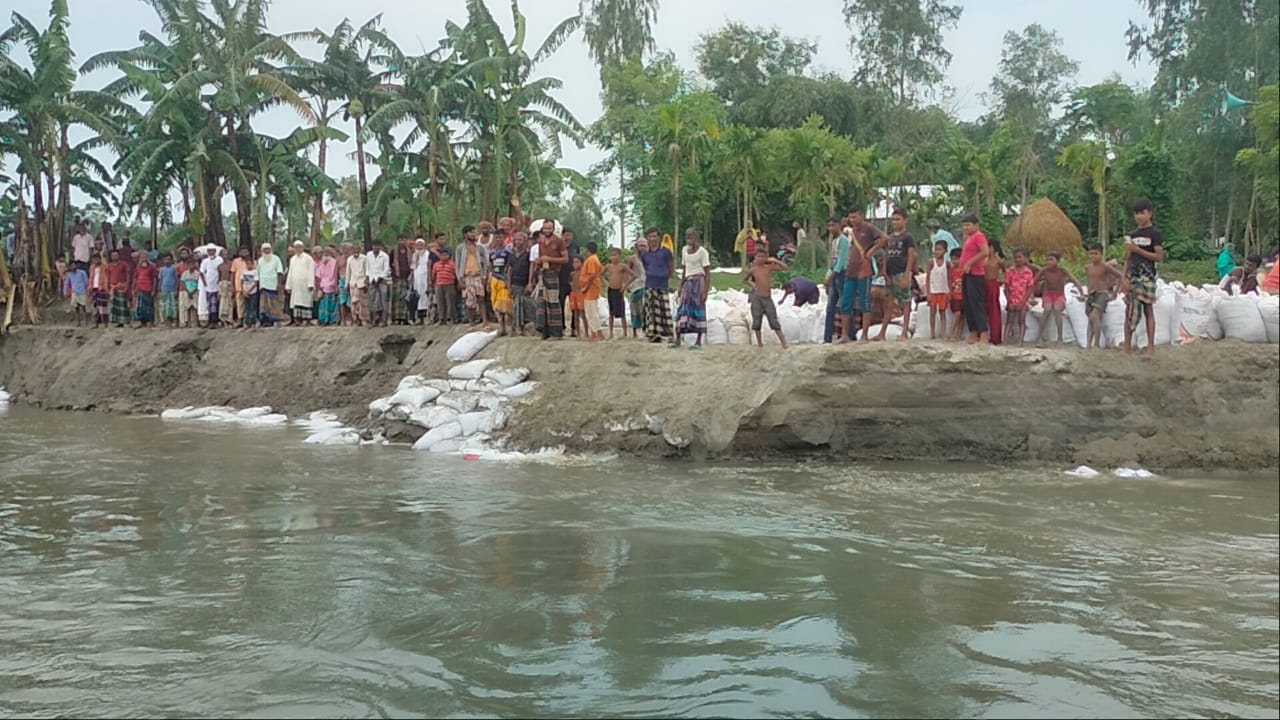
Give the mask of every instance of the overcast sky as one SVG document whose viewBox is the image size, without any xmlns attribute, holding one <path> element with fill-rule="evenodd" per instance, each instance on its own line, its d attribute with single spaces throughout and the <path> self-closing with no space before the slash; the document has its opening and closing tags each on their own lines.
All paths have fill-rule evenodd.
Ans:
<svg viewBox="0 0 1280 720">
<path fill-rule="evenodd" d="M 997 67 L 1004 33 L 1037 22 L 1061 34 L 1066 54 L 1080 63 L 1079 84 L 1100 82 L 1113 72 L 1129 83 L 1148 84 L 1155 72 L 1148 63 L 1130 64 L 1124 34 L 1130 20 L 1146 23 L 1146 16 L 1138 0 L 972 0 L 963 3 L 963 12 L 958 27 L 945 35 L 953 60 L 947 72 L 947 83 L 956 89 L 955 110 L 962 118 L 973 119 L 985 111 L 983 95 Z M 659 49 L 672 49 L 683 66 L 693 68 L 693 48 L 700 35 L 714 30 L 729 20 L 780 28 L 784 33 L 808 38 L 819 43 L 815 66 L 849 75 L 854 67 L 847 50 L 849 32 L 843 21 L 841 0 L 800 0 L 796 2 L 745 2 L 730 0 L 701 0 L 695 3 L 667 0 L 661 4 L 655 36 Z M 348 15 L 358 24 L 381 11 L 387 32 L 409 54 L 435 47 L 447 18 L 461 24 L 465 21 L 464 0 L 399 1 L 275 0 L 270 11 L 270 30 L 280 33 L 315 28 L 330 30 Z M 133 47 L 142 28 L 161 34 L 153 12 L 139 0 L 70 0 L 72 44 L 79 62 L 101 51 Z M 563 79 L 562 101 L 585 126 L 600 115 L 598 73 L 577 36 L 543 66 L 542 73 Z M 523 0 L 520 7 L 528 19 L 530 45 L 537 44 L 554 25 L 577 11 L 577 0 Z M 42 29 L 47 23 L 48 0 L 10 0 L 6 3 Z M 260 132 L 284 136 L 296 123 L 296 117 L 280 109 L 254 124 Z M 567 144 L 564 164 L 585 171 L 601 154 L 589 146 L 581 150 Z M 343 154 L 330 154 L 329 172 L 335 177 L 355 173 L 349 147 Z M 500 23 L 510 28 L 509 3 L 490 1 L 489 6 Z M 83 87 L 101 87 L 113 74 L 104 70 L 81 79 Z"/>
</svg>

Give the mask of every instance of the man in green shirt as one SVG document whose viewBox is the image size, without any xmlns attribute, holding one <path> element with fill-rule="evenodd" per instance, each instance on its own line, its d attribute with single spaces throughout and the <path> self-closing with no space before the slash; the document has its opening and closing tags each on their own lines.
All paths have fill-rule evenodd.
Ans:
<svg viewBox="0 0 1280 720">
<path fill-rule="evenodd" d="M 261 247 L 261 255 L 258 262 L 258 280 L 260 300 L 259 308 L 262 324 L 266 326 L 272 326 L 281 321 L 283 314 L 283 304 L 279 292 L 284 272 L 284 267 L 280 258 L 273 253 L 272 246 L 268 243 L 264 243 Z"/>
</svg>

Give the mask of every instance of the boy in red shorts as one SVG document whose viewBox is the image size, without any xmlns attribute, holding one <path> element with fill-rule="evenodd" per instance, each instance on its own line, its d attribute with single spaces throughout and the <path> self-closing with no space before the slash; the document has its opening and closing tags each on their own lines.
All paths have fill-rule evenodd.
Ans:
<svg viewBox="0 0 1280 720">
<path fill-rule="evenodd" d="M 930 316 L 930 339 L 937 338 L 937 323 L 941 322 L 944 336 L 947 332 L 946 321 L 946 312 L 950 304 L 950 272 L 951 266 L 946 257 L 947 246 L 944 240 L 934 243 L 934 255 L 927 269 L 926 276 L 925 289 Z"/>
<path fill-rule="evenodd" d="M 1078 294 L 1080 284 L 1069 270 L 1059 264 L 1061 257 L 1060 252 L 1052 251 L 1047 254 L 1047 262 L 1037 275 L 1034 282 L 1037 285 L 1042 285 L 1043 292 L 1042 299 L 1044 309 L 1043 328 L 1048 329 L 1051 316 L 1054 320 L 1059 344 L 1065 344 L 1063 333 L 1063 314 L 1066 304 L 1065 285 L 1070 282 L 1076 285 Z M 1047 334 L 1042 331 L 1042 338 Z"/>
</svg>

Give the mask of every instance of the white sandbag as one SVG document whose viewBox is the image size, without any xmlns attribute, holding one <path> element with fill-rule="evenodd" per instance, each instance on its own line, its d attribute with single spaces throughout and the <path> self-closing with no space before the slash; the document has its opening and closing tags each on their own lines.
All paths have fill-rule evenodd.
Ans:
<svg viewBox="0 0 1280 720">
<path fill-rule="evenodd" d="M 446 424 L 458 421 L 459 413 L 455 410 L 437 405 L 424 408 L 416 411 L 409 415 L 406 421 L 410 424 L 430 430 Z"/>
<path fill-rule="evenodd" d="M 483 376 L 484 372 L 496 363 L 497 359 L 482 359 L 467 362 L 451 367 L 448 372 L 448 377 L 452 379 L 469 380 L 478 379 Z"/>
<path fill-rule="evenodd" d="M 368 415 L 372 420 L 382 416 L 391 406 L 389 398 L 378 398 L 368 404 Z"/>
<path fill-rule="evenodd" d="M 503 389 L 501 385 L 492 380 L 485 378 L 470 380 L 466 381 L 465 388 L 466 391 L 480 393 L 497 392 Z"/>
<path fill-rule="evenodd" d="M 1125 325 L 1127 320 L 1127 308 L 1123 294 L 1119 294 L 1109 302 L 1104 312 L 1103 319 L 1103 339 L 1106 347 L 1117 348 L 1122 347 L 1124 342 Z"/>
<path fill-rule="evenodd" d="M 411 375 L 402 378 L 397 387 L 397 391 L 413 387 L 422 387 L 427 381 L 420 375 Z"/>
<path fill-rule="evenodd" d="M 383 413 L 383 418 L 389 421 L 406 421 L 409 417 L 417 408 L 406 405 L 392 405 Z"/>
<path fill-rule="evenodd" d="M 281 427 L 286 425 L 288 419 L 286 415 L 277 413 L 269 413 L 267 414 L 240 420 L 240 424 L 251 427 Z"/>
<path fill-rule="evenodd" d="M 499 393 L 508 398 L 516 399 L 524 397 L 533 391 L 537 386 L 537 381 L 526 381 L 504 389 Z"/>
<path fill-rule="evenodd" d="M 1263 321 L 1267 342 L 1274 344 L 1280 343 L 1280 296 L 1270 295 L 1265 295 L 1258 298 L 1257 305 L 1261 317 Z"/>
<path fill-rule="evenodd" d="M 474 411 L 478 405 L 478 396 L 473 393 L 455 391 L 440 396 L 436 401 L 437 405 L 452 409 L 461 414 Z"/>
<path fill-rule="evenodd" d="M 453 379 L 448 381 L 449 385 L 449 390 L 466 391 L 468 388 L 468 384 L 470 381 L 462 379 Z"/>
<path fill-rule="evenodd" d="M 1218 296 L 1217 292 L 1208 292 L 1195 288 L 1190 288 L 1183 294 L 1179 321 L 1180 329 L 1192 338 L 1221 340 L 1224 335 L 1222 326 L 1218 318 L 1217 307 Z"/>
<path fill-rule="evenodd" d="M 470 360 L 496 338 L 497 332 L 471 332 L 462 336 L 451 345 L 446 352 L 447 358 L 453 362 L 464 362 Z"/>
<path fill-rule="evenodd" d="M 1223 296 L 1217 304 L 1218 316 L 1223 328 L 1225 337 L 1251 343 L 1263 343 L 1268 341 L 1266 326 L 1260 311 L 1257 296 L 1251 294 L 1242 296 Z"/>
<path fill-rule="evenodd" d="M 389 398 L 389 405 L 394 406 L 401 406 L 413 409 L 422 408 L 437 399 L 442 394 L 434 388 L 423 386 L 410 386 L 398 391 Z"/>
<path fill-rule="evenodd" d="M 1100 475 L 1098 471 L 1086 465 L 1082 465 L 1072 470 L 1064 471 L 1064 474 L 1072 477 L 1089 478 L 1094 478 Z"/>
<path fill-rule="evenodd" d="M 451 390 L 452 389 L 451 382 L 446 379 L 431 379 L 422 383 L 423 386 L 433 388 L 440 391 L 442 394 Z"/>
<path fill-rule="evenodd" d="M 505 388 L 510 387 L 526 380 L 529 376 L 530 372 L 528 368 L 521 367 L 513 368 L 492 367 L 483 372 L 483 378 L 494 381 L 498 386 Z"/>
<path fill-rule="evenodd" d="M 304 444 L 333 445 L 360 445 L 360 434 L 351 428 L 343 427 L 321 430 L 309 436 L 304 440 Z"/>
<path fill-rule="evenodd" d="M 504 429 L 512 416 L 513 412 L 511 408 L 503 406 L 494 410 L 490 432 L 498 431 Z"/>
<path fill-rule="evenodd" d="M 718 318 L 708 320 L 707 331 L 705 341 L 707 345 L 717 345 L 728 344 L 729 341 L 728 332 L 722 319 Z"/>
<path fill-rule="evenodd" d="M 487 410 L 492 410 L 502 406 L 511 400 L 504 396 L 491 393 L 486 393 L 481 395 L 478 403 L 478 407 Z"/>
<path fill-rule="evenodd" d="M 750 345 L 752 342 L 752 334 L 748 326 L 737 324 L 729 325 L 727 332 L 729 345 Z"/>
<path fill-rule="evenodd" d="M 1043 335 L 1042 321 L 1043 317 L 1043 305 L 1039 299 L 1033 299 L 1028 305 L 1028 310 L 1026 314 L 1026 326 L 1024 336 L 1024 343 L 1038 343 Z"/>
<path fill-rule="evenodd" d="M 1117 468 L 1112 472 L 1116 477 L 1128 479 L 1147 479 L 1156 477 L 1155 474 L 1142 468 Z"/>
<path fill-rule="evenodd" d="M 441 441 L 426 449 L 430 452 L 435 453 L 447 454 L 458 453 L 462 448 L 465 442 L 460 438 L 454 438 Z"/>
<path fill-rule="evenodd" d="M 333 413 L 322 410 L 310 412 L 306 417 L 295 420 L 295 424 L 305 425 L 311 423 L 323 423 L 337 421 L 337 416 Z"/>
<path fill-rule="evenodd" d="M 460 437 L 462 434 L 462 427 L 459 423 L 455 421 L 432 429 L 420 437 L 413 445 L 413 449 L 418 450 L 427 450 L 438 443 L 447 440 Z"/>
<path fill-rule="evenodd" d="M 187 406 L 183 408 L 173 408 L 164 410 L 160 415 L 161 419 L 168 420 L 181 420 L 190 419 L 197 416 L 192 414 L 197 410 L 192 406 Z"/>
<path fill-rule="evenodd" d="M 2 387 L 0 387 L 0 404 L 6 404 L 10 403 L 11 399 L 11 394 L 6 390 Z"/>
<path fill-rule="evenodd" d="M 259 406 L 242 409 L 235 413 L 237 417 L 245 420 L 267 415 L 272 413 L 272 408 L 269 406 Z"/>
<path fill-rule="evenodd" d="M 478 432 L 485 433 L 492 431 L 493 427 L 494 415 L 493 411 L 480 411 L 460 414 L 457 421 L 462 428 L 462 432 L 463 436 L 469 436 Z"/>
<path fill-rule="evenodd" d="M 1081 348 L 1086 348 L 1088 343 L 1088 318 L 1086 302 L 1077 295 L 1077 286 L 1069 282 L 1065 287 L 1066 299 L 1065 318 L 1063 330 L 1064 339 L 1069 343 L 1075 343 Z M 1042 322 L 1041 335 L 1043 339 L 1048 333 L 1056 332 L 1056 326 L 1051 330 L 1045 327 Z"/>
</svg>

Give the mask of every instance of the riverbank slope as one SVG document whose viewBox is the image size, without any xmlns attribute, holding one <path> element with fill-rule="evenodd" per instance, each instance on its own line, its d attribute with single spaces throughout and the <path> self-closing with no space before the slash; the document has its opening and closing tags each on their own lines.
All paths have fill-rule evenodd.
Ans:
<svg viewBox="0 0 1280 720">
<path fill-rule="evenodd" d="M 1203 467 L 1253 469 L 1280 465 L 1280 351 L 1274 346 L 1224 342 L 1165 348 L 1154 361 L 1110 351 L 977 347 L 928 342 L 858 344 L 853 347 L 803 345 L 789 349 L 716 346 L 693 352 L 625 340 L 596 345 L 517 338 L 497 340 L 479 356 L 529 368 L 540 387 L 519 406 L 508 428 L 507 443 L 521 450 L 561 444 L 571 451 L 613 451 L 655 457 L 713 458 L 728 455 L 765 458 L 822 456 L 860 460 L 909 459 L 1081 463 L 1104 466 L 1133 462 L 1155 469 Z M 271 406 L 291 416 L 326 408 L 359 425 L 372 399 L 389 394 L 404 375 L 444 376 L 449 364 L 443 352 L 462 331 L 453 329 L 288 328 L 253 331 L 149 330 L 91 330 L 60 327 L 18 328 L 0 340 L 0 382 L 21 402 L 52 409 L 144 414 L 187 405 Z"/>
</svg>

